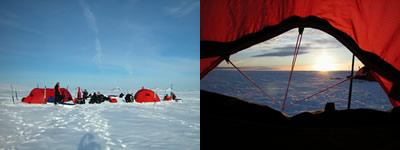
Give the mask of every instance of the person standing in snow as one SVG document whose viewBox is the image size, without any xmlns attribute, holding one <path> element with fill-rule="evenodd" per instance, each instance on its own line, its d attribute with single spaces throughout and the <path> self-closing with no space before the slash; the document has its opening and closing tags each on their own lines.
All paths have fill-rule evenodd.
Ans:
<svg viewBox="0 0 400 150">
<path fill-rule="evenodd" d="M 83 100 L 85 101 L 87 99 L 88 95 L 88 93 L 86 89 L 84 89 L 83 94 Z"/>
<path fill-rule="evenodd" d="M 89 104 L 93 104 L 98 102 L 97 98 L 98 100 L 98 96 L 97 96 L 95 91 L 91 97 L 90 102 L 89 100 Z"/>
<path fill-rule="evenodd" d="M 125 97 L 125 101 L 128 103 L 132 103 L 133 102 L 133 98 L 131 94 L 127 94 Z"/>
<path fill-rule="evenodd" d="M 55 94 L 55 98 L 54 103 L 56 106 L 58 100 L 59 102 L 61 99 L 61 91 L 59 86 L 59 82 L 57 82 L 54 88 Z"/>
<path fill-rule="evenodd" d="M 176 100 L 176 95 L 172 92 L 171 91 L 172 95 L 172 99 L 175 100 Z"/>
</svg>

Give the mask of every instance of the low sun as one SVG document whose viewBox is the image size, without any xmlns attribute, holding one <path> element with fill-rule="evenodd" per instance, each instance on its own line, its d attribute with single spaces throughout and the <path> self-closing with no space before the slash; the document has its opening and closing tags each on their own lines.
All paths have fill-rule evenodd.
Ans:
<svg viewBox="0 0 400 150">
<path fill-rule="evenodd" d="M 317 58 L 316 64 L 313 65 L 314 70 L 319 71 L 331 71 L 336 70 L 336 64 L 334 64 L 330 58 L 326 56 L 321 56 Z"/>
</svg>

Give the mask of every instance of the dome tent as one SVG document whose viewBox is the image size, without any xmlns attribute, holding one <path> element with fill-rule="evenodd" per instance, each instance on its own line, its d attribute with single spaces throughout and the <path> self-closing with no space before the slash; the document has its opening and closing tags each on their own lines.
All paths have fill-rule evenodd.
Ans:
<svg viewBox="0 0 400 150">
<path fill-rule="evenodd" d="M 53 102 L 55 96 L 54 89 L 35 88 L 35 89 L 32 90 L 28 96 L 23 98 L 22 101 L 22 102 L 26 103 L 37 104 L 44 104 L 47 102 Z M 67 90 L 64 88 L 60 88 L 61 92 L 62 95 L 64 96 L 63 101 L 64 102 L 71 100 L 72 100 L 72 97 L 68 90 Z M 45 94 L 47 95 L 44 95 Z"/>
<path fill-rule="evenodd" d="M 142 87 L 142 89 L 136 92 L 136 94 L 134 96 L 134 100 L 138 103 L 155 102 L 160 102 L 160 100 L 157 94 L 153 91 L 148 89 L 144 89 L 144 87 Z"/>
</svg>

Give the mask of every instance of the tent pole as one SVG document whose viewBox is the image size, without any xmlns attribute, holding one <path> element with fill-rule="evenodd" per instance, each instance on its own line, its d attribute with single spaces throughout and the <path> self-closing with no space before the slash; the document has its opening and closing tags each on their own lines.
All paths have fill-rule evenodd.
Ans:
<svg viewBox="0 0 400 150">
<path fill-rule="evenodd" d="M 350 79 L 349 93 L 348 102 L 347 110 L 348 109 L 350 109 L 351 101 L 352 92 L 352 88 L 353 78 Z M 353 53 L 352 60 L 352 64 L 351 73 L 351 77 L 353 76 L 354 68 L 354 61 L 355 57 Z"/>
</svg>

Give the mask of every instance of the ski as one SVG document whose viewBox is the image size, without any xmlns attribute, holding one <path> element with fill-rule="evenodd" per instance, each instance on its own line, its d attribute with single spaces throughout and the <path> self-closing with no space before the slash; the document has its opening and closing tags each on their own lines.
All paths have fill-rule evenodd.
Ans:
<svg viewBox="0 0 400 150">
<path fill-rule="evenodd" d="M 171 84 L 171 87 L 170 96 L 173 100 L 173 84 Z"/>
<path fill-rule="evenodd" d="M 13 104 L 15 104 L 13 92 L 13 87 L 11 83 L 11 92 L 12 96 Z"/>
<path fill-rule="evenodd" d="M 17 100 L 18 100 L 17 91 L 15 91 L 16 99 Z"/>
</svg>

